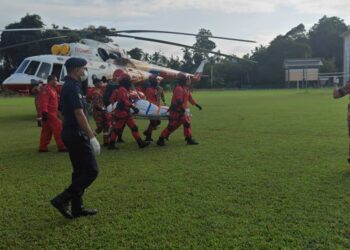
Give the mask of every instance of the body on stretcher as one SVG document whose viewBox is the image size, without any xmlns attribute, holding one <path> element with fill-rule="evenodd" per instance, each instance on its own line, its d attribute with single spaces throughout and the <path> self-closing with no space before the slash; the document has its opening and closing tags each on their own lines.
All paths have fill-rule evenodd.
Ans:
<svg viewBox="0 0 350 250">
<path fill-rule="evenodd" d="M 142 99 L 137 99 L 139 100 L 135 100 L 134 105 L 139 109 L 139 113 L 133 115 L 137 118 L 147 119 L 154 120 L 167 120 L 169 117 L 169 107 L 165 106 L 158 106 L 149 102 L 149 101 Z M 111 103 L 107 108 L 107 112 L 113 112 L 117 106 L 117 102 L 116 102 L 112 105 Z M 186 109 L 186 113 L 187 115 L 191 115 L 189 109 Z"/>
</svg>

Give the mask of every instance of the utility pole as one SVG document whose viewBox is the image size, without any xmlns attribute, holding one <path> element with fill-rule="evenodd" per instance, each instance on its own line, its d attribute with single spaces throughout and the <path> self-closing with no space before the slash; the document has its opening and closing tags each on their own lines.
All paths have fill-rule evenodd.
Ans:
<svg viewBox="0 0 350 250">
<path fill-rule="evenodd" d="M 213 88 L 213 62 L 211 62 L 211 88 Z"/>
</svg>

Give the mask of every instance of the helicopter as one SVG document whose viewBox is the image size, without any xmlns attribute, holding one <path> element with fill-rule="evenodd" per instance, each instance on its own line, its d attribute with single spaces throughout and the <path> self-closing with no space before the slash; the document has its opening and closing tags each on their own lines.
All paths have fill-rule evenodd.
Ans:
<svg viewBox="0 0 350 250">
<path fill-rule="evenodd" d="M 82 39 L 78 42 L 58 44 L 53 45 L 51 49 L 51 54 L 42 55 L 25 58 L 13 74 L 3 81 L 3 87 L 22 94 L 29 94 L 32 88 L 36 86 L 39 81 L 46 81 L 47 77 L 52 74 L 56 76 L 61 86 L 67 73 L 64 64 L 67 59 L 71 57 L 82 57 L 88 61 L 87 67 L 88 75 L 88 86 L 91 90 L 93 86 L 93 79 L 98 78 L 104 81 L 112 79 L 113 74 L 117 69 L 130 75 L 133 84 L 138 85 L 143 83 L 153 74 L 157 75 L 159 81 L 165 80 L 174 80 L 179 72 L 183 73 L 194 82 L 200 81 L 206 60 L 203 60 L 194 73 L 183 72 L 137 60 L 130 58 L 125 51 L 117 45 L 111 42 L 105 43 L 89 39 Z M 125 33 L 164 33 L 191 36 L 202 36 L 197 34 L 170 31 L 148 30 L 124 30 L 120 31 L 104 29 L 102 31 L 104 35 L 121 37 L 171 45 L 200 51 L 204 53 L 227 57 L 236 60 L 253 61 L 230 55 L 173 42 L 144 37 L 125 35 Z M 6 46 L 0 48 L 0 51 L 7 49 L 50 40 L 63 38 L 66 36 L 58 36 Z M 1 32 L 40 31 L 45 31 L 51 29 L 33 28 L 27 28 L 23 29 L 10 29 L 0 30 Z M 255 43 L 255 41 L 224 37 L 201 35 L 209 38 L 222 39 L 243 42 L 248 42 Z M 74 31 L 79 32 L 82 30 L 75 30 L 63 29 L 62 31 Z M 88 30 L 91 32 L 102 32 L 99 30 Z"/>
<path fill-rule="evenodd" d="M 203 60 L 193 74 L 179 71 L 130 58 L 124 50 L 111 42 L 105 43 L 90 39 L 81 39 L 79 42 L 56 44 L 51 47 L 51 54 L 42 55 L 25 58 L 14 73 L 3 82 L 3 86 L 6 88 L 22 94 L 28 95 L 34 87 L 38 85 L 39 81 L 45 82 L 49 75 L 54 75 L 58 80 L 58 91 L 59 93 L 67 73 L 64 63 L 71 57 L 80 57 L 87 60 L 86 69 L 88 73 L 86 96 L 88 97 L 94 88 L 93 81 L 96 78 L 106 81 L 112 79 L 114 72 L 125 73 L 129 75 L 134 86 L 140 85 L 147 81 L 150 76 L 156 74 L 160 83 L 163 79 L 170 80 L 174 80 L 179 73 L 185 74 L 188 79 L 192 82 L 200 81 L 204 67 L 207 60 Z M 255 41 L 232 38 L 214 36 L 210 36 L 179 32 L 150 30 L 129 30 L 119 31 L 102 29 L 103 35 L 115 36 L 171 45 L 200 51 L 204 53 L 227 57 L 236 60 L 253 61 L 217 52 L 173 42 L 144 37 L 126 35 L 121 33 L 166 33 L 179 35 L 196 36 L 200 36 L 244 42 L 251 42 L 255 43 Z M 136 117 L 146 119 L 168 119 L 168 106 L 157 106 L 145 100 L 142 92 L 136 89 L 130 92 L 130 97 L 140 111 Z M 63 38 L 67 36 L 58 36 L 1 47 L 0 51 L 7 49 L 50 40 Z M 29 31 L 43 31 L 48 29 L 35 28 L 25 29 L 10 29 L 0 30 L 0 32 Z M 109 113 L 115 108 L 116 103 L 109 105 Z"/>
</svg>

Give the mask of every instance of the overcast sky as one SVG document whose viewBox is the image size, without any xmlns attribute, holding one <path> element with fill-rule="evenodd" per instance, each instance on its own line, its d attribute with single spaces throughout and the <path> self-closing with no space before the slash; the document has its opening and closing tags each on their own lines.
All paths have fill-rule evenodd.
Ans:
<svg viewBox="0 0 350 250">
<path fill-rule="evenodd" d="M 302 0 L 272 0 L 268 1 L 252 0 L 126 0 L 88 0 L 84 1 L 72 0 L 55 0 L 51 1 L 37 0 L 19 0 L 11 1 L 0 0 L 0 30 L 10 23 L 19 21 L 27 13 L 40 15 L 49 28 L 53 23 L 62 26 L 73 28 L 83 28 L 89 25 L 113 27 L 118 30 L 131 29 L 155 29 L 197 33 L 200 28 L 209 29 L 214 35 L 256 40 L 260 44 L 266 45 L 275 37 L 286 32 L 302 22 L 308 29 L 324 15 L 341 17 L 349 26 L 350 22 L 350 7 L 349 0 L 316 0 L 312 1 Z M 116 38 L 115 41 L 127 50 L 138 46 L 147 52 L 161 51 L 165 54 L 182 55 L 180 48 L 146 42 L 136 41 L 123 38 Z M 251 51 L 258 44 L 251 44 L 236 42 L 214 40 L 218 48 L 224 53 L 242 55 Z M 147 36 L 192 45 L 195 41 L 195 37 L 188 37 L 172 35 L 138 34 L 140 36 Z"/>
</svg>

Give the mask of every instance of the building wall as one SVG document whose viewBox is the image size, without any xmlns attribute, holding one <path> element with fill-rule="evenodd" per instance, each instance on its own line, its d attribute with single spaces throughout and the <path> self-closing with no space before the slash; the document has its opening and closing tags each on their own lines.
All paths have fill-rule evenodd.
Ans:
<svg viewBox="0 0 350 250">
<path fill-rule="evenodd" d="M 318 81 L 319 79 L 319 70 L 316 68 L 307 68 L 305 69 L 290 69 L 285 71 L 285 75 L 286 79 L 287 82 L 302 81 L 304 80 L 309 81 Z"/>
</svg>

